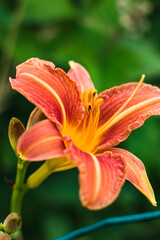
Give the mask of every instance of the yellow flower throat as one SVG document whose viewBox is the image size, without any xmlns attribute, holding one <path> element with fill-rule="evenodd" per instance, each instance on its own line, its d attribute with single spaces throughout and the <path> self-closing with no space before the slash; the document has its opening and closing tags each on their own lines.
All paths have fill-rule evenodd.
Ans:
<svg viewBox="0 0 160 240">
<path fill-rule="evenodd" d="M 134 107 L 131 108 L 124 111 L 123 111 L 125 108 L 135 95 L 144 80 L 145 76 L 143 74 L 139 82 L 134 90 L 130 96 L 119 109 L 115 112 L 111 118 L 107 121 L 102 126 L 98 127 L 100 111 L 100 106 L 103 100 L 102 98 L 96 99 L 97 90 L 90 89 L 88 92 L 84 90 L 81 95 L 81 99 L 84 109 L 85 109 L 84 114 L 83 120 L 81 121 L 80 125 L 76 126 L 67 126 L 63 132 L 63 135 L 70 136 L 73 142 L 77 147 L 83 151 L 92 153 L 96 152 L 96 148 L 97 148 L 104 133 L 105 132 L 124 117 L 131 113 L 133 110 L 134 112 Z"/>
<path fill-rule="evenodd" d="M 74 126 L 64 129 L 66 130 L 62 134 L 70 136 L 73 142 L 77 147 L 83 151 L 88 152 L 94 152 L 98 143 L 99 142 L 95 140 L 95 134 L 97 130 L 99 119 L 100 109 L 100 105 L 103 100 L 102 98 L 96 99 L 97 90 L 90 89 L 88 92 L 84 90 L 81 95 L 81 99 L 83 106 L 85 110 L 84 112 L 84 116 L 79 126 L 75 127 Z"/>
</svg>

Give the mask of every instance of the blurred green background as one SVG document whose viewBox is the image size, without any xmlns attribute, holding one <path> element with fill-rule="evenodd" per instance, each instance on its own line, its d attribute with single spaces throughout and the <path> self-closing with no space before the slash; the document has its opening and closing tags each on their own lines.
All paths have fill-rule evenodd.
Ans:
<svg viewBox="0 0 160 240">
<path fill-rule="evenodd" d="M 54 62 L 56 66 L 68 71 L 68 60 L 74 60 L 84 65 L 89 72 L 95 85 L 99 92 L 107 88 L 130 81 L 139 81 L 142 74 L 146 74 L 145 82 L 160 86 L 160 0 L 54 0 L 19 0 L 15 1 L 1 0 L 0 5 L 0 222 L 9 214 L 9 208 L 11 193 L 11 187 L 4 179 L 15 180 L 16 158 L 10 146 L 8 138 L 8 124 L 12 116 L 19 118 L 26 125 L 27 119 L 34 106 L 22 96 L 11 89 L 8 82 L 8 76 L 15 77 L 15 66 L 32 57 L 37 57 Z M 38 188 L 27 193 L 23 205 L 23 228 L 25 239 L 48 240 L 105 218 L 156 210 L 141 193 L 133 187 L 130 183 L 126 182 L 118 199 L 108 208 L 98 211 L 91 211 L 82 207 L 78 196 L 78 171 L 74 169 L 52 175 Z M 130 151 L 142 160 L 146 167 L 148 175 L 154 189 L 159 209 L 160 201 L 160 118 L 152 117 L 139 129 L 132 132 L 129 138 L 120 146 Z M 103 229 L 82 238 L 82 240 L 108 239 L 117 240 L 142 240 L 159 239 L 160 231 L 160 219 L 152 222 L 111 227 Z M 33 163 L 29 166 L 28 175 L 40 165 Z"/>
</svg>

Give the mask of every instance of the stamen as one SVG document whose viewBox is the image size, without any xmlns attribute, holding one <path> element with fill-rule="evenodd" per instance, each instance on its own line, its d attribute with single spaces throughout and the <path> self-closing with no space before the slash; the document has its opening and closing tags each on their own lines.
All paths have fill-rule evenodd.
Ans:
<svg viewBox="0 0 160 240">
<path fill-rule="evenodd" d="M 93 91 L 94 90 L 90 89 L 87 95 L 87 99 L 88 103 L 91 103 L 93 99 Z"/>
<path fill-rule="evenodd" d="M 98 98 L 100 99 L 97 99 L 94 105 L 94 111 L 97 112 L 95 113 L 100 112 L 100 106 L 103 101 L 103 98 Z"/>
<path fill-rule="evenodd" d="M 83 119 L 79 126 L 71 131 L 70 130 L 70 134 L 69 134 L 73 141 L 75 145 L 79 147 L 82 150 L 88 152 L 94 152 L 96 148 L 97 144 L 97 141 L 93 141 L 95 135 L 97 130 L 99 119 L 100 109 L 100 105 L 103 100 L 102 98 L 96 99 L 97 90 L 90 89 L 89 91 L 84 90 L 81 95 L 81 98 L 84 109 L 85 109 Z"/>
<path fill-rule="evenodd" d="M 89 151 L 94 151 L 97 143 L 96 141 L 93 141 L 97 128 L 99 120 L 99 116 L 100 110 L 99 110 L 101 102 L 102 104 L 103 99 L 101 98 L 97 100 L 94 100 L 94 103 L 93 101 L 91 106 L 91 104 L 88 104 L 89 117 L 87 125 L 85 125 L 84 132 L 85 130 L 85 138 L 83 143 L 81 144 Z M 84 123 L 86 124 L 86 122 Z"/>
<path fill-rule="evenodd" d="M 94 101 L 97 91 L 97 90 L 90 89 L 87 95 L 87 99 L 88 103 L 92 103 L 92 101 Z"/>
<path fill-rule="evenodd" d="M 94 90 L 93 93 L 93 97 L 94 99 L 97 93 L 97 90 Z"/>
<path fill-rule="evenodd" d="M 115 119 L 123 110 L 125 108 L 135 95 L 136 93 L 139 89 L 144 80 L 145 76 L 144 73 L 141 77 L 141 78 L 135 89 L 131 95 L 127 100 L 118 110 L 104 125 L 100 128 L 98 129 L 97 134 L 97 135 L 101 135 L 102 132 L 105 131 L 112 126 L 115 122 L 114 119 L 115 121 Z"/>
<path fill-rule="evenodd" d="M 91 113 L 92 112 L 92 108 L 91 104 L 88 104 L 88 112 Z"/>
<path fill-rule="evenodd" d="M 85 89 L 81 94 L 81 99 L 83 104 L 86 104 L 86 97 L 87 91 Z"/>
</svg>

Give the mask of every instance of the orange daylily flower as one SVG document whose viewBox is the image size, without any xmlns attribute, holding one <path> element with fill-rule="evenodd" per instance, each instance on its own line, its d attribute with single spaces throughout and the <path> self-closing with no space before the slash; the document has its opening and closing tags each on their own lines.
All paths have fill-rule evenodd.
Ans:
<svg viewBox="0 0 160 240">
<path fill-rule="evenodd" d="M 133 130 L 141 126 L 151 115 L 160 115 L 160 89 L 151 85 L 143 83 L 144 78 L 143 74 L 139 83 L 134 82 L 121 85 L 102 92 L 98 95 L 87 71 L 80 64 L 70 61 L 70 69 L 68 73 L 59 68 L 55 68 L 55 64 L 36 58 L 32 58 L 17 67 L 16 79 L 10 79 L 12 87 L 23 95 L 41 110 L 46 117 L 25 131 L 18 140 L 17 151 L 23 160 L 37 161 L 46 160 L 43 167 L 45 169 L 42 178 L 44 178 L 52 172 L 61 171 L 78 166 L 79 172 L 80 196 L 82 204 L 91 209 L 100 209 L 109 205 L 117 198 L 126 179 L 130 181 L 133 185 L 147 197 L 154 206 L 156 206 L 154 193 L 148 179 L 145 168 L 141 160 L 129 152 L 119 148 L 115 148 L 120 142 L 125 140 Z"/>
</svg>

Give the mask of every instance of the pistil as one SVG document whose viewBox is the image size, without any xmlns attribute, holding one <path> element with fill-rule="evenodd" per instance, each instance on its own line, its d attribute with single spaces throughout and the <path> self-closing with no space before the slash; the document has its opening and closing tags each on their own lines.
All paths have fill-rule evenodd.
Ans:
<svg viewBox="0 0 160 240">
<path fill-rule="evenodd" d="M 121 114 L 122 116 L 120 117 L 120 114 L 133 98 L 141 86 L 144 80 L 145 76 L 144 74 L 143 74 L 140 80 L 135 89 L 131 95 L 126 101 L 118 110 L 104 125 L 97 130 L 96 137 L 99 138 L 103 133 L 105 131 L 108 129 L 121 119 L 123 118 L 123 114 Z"/>
</svg>

